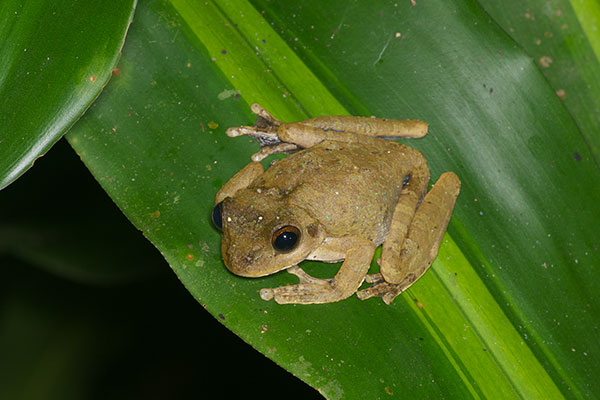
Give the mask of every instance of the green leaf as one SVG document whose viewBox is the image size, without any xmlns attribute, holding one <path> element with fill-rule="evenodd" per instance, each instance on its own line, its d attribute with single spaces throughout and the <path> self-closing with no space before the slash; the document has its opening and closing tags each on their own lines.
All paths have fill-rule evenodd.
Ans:
<svg viewBox="0 0 600 400">
<path fill-rule="evenodd" d="M 593 268 L 599 263 L 598 210 L 600 177 L 592 155 L 575 123 L 529 56 L 504 33 L 474 1 L 361 2 L 302 2 L 232 1 L 202 2 L 173 0 L 141 3 L 119 66 L 121 72 L 67 138 L 122 211 L 159 248 L 188 290 L 215 316 L 248 343 L 332 399 L 405 397 L 410 398 L 533 398 L 592 397 L 600 395 L 600 384 L 593 377 L 600 358 L 600 344 L 596 339 L 600 279 Z M 420 118 L 430 124 L 428 137 L 408 143 L 426 154 L 434 177 L 450 169 L 459 175 L 464 185 L 448 232 L 431 271 L 389 307 L 375 299 L 363 302 L 354 297 L 339 303 L 309 306 L 283 306 L 259 300 L 258 289 L 295 282 L 287 273 L 252 280 L 233 276 L 222 267 L 219 235 L 209 222 L 215 193 L 219 187 L 247 162 L 258 146 L 245 138 L 227 139 L 225 128 L 254 122 L 247 105 L 258 101 L 284 121 L 325 114 L 377 115 L 388 118 Z M 315 276 L 333 276 L 337 267 L 315 263 L 302 266 Z"/>
<path fill-rule="evenodd" d="M 600 3 L 594 0 L 554 0 L 550 1 L 536 0 L 505 2 L 482 0 L 480 2 L 497 23 L 532 56 L 542 72 L 574 118 L 598 165 L 600 165 L 600 32 L 598 28 L 600 21 Z"/>
<path fill-rule="evenodd" d="M 136 0 L 91 2 L 64 2 L 4 0 L 0 7 L 0 190 L 19 177 L 63 135 L 83 113 L 97 96 L 108 81 L 119 57 L 125 35 L 133 15 Z"/>
</svg>

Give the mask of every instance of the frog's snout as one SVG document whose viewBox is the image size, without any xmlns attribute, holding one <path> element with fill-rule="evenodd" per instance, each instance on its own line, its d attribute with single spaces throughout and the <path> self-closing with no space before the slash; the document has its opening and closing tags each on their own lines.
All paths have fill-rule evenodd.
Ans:
<svg viewBox="0 0 600 400">
<path fill-rule="evenodd" d="M 260 253 L 259 250 L 251 250 L 247 252 L 241 252 L 238 254 L 235 252 L 224 252 L 224 258 L 225 264 L 228 270 L 237 275 L 245 277 L 255 277 L 259 276 L 253 267 L 260 257 Z"/>
</svg>

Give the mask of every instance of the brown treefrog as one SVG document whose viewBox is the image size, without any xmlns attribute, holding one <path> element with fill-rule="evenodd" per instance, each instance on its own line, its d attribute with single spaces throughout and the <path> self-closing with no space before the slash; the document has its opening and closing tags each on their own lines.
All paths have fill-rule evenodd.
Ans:
<svg viewBox="0 0 600 400">
<path fill-rule="evenodd" d="M 416 120 L 396 120 L 349 116 L 324 116 L 293 123 L 282 123 L 256 103 L 251 109 L 258 116 L 255 125 L 227 129 L 228 136 L 250 135 L 261 143 L 261 150 L 252 156 L 253 160 L 227 182 L 216 195 L 213 217 L 216 226 L 222 229 L 222 253 L 225 265 L 234 274 L 246 277 L 259 277 L 269 275 L 285 269 L 299 278 L 300 284 L 261 289 L 260 297 L 265 300 L 273 299 L 278 303 L 327 303 L 342 300 L 356 293 L 360 300 L 378 296 L 387 304 L 424 274 L 436 256 L 460 189 L 460 181 L 453 172 L 444 172 L 428 193 L 430 173 L 423 153 L 385 138 L 422 137 L 427 133 L 427 123 Z M 317 260 L 327 262 L 344 262 L 333 279 L 318 279 L 310 276 L 297 265 L 304 260 Z M 375 248 L 383 244 L 379 273 L 367 275 Z M 259 161 L 273 152 L 292 154 L 274 163 L 265 171 Z M 373 285 L 357 292 L 364 280 Z"/>
</svg>

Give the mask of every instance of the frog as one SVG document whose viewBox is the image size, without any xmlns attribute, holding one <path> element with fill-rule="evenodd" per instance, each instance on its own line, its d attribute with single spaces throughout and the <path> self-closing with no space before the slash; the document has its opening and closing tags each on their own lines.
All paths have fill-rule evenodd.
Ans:
<svg viewBox="0 0 600 400">
<path fill-rule="evenodd" d="M 221 251 L 225 267 L 235 275 L 251 278 L 264 277 L 285 270 L 300 279 L 297 284 L 260 289 L 259 298 L 282 304 L 319 304 L 337 302 L 356 294 L 360 301 L 379 296 L 387 305 L 424 275 L 436 257 L 462 184 L 454 172 L 443 172 L 429 191 L 430 172 L 426 159 L 420 151 L 394 140 L 398 138 L 421 138 L 427 134 L 428 123 L 413 119 L 401 120 L 343 115 L 316 117 L 297 122 L 283 123 L 257 103 L 250 107 L 257 119 L 254 125 L 228 128 L 226 133 L 228 137 L 250 136 L 258 141 L 261 149 L 251 157 L 251 161 L 222 186 L 215 196 L 212 220 L 222 233 Z M 342 264 L 333 278 L 323 279 L 310 276 L 298 264 L 305 260 Z M 378 273 L 368 273 L 377 246 L 382 247 Z M 284 158 L 276 160 L 265 170 L 260 162 L 270 154 L 288 154 Z"/>
</svg>

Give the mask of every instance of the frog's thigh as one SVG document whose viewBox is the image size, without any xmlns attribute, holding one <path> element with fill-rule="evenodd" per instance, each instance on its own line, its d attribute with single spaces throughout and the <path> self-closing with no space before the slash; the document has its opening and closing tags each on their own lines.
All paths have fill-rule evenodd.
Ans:
<svg viewBox="0 0 600 400">
<path fill-rule="evenodd" d="M 414 218 L 409 227 L 408 233 L 398 257 L 393 264 L 382 265 L 382 274 L 388 283 L 400 284 L 399 293 L 411 286 L 419 277 L 423 275 L 436 257 L 440 244 L 453 210 L 456 199 L 460 190 L 460 182 L 457 176 L 451 172 L 447 172 L 440 177 L 431 190 L 425 197 L 415 214 Z"/>
<path fill-rule="evenodd" d="M 226 183 L 222 187 L 217 193 L 215 197 L 215 205 L 219 203 L 227 197 L 231 197 L 239 190 L 245 188 L 264 172 L 264 170 L 261 164 L 257 162 L 251 162 L 238 172 Z"/>
<path fill-rule="evenodd" d="M 375 247 L 371 241 L 360 238 L 339 238 L 340 252 L 345 253 L 345 259 L 336 276 L 330 280 L 306 280 L 300 284 L 261 290 L 261 297 L 266 300 L 273 298 L 278 304 L 299 303 L 304 304 L 327 303 L 338 301 L 353 295 L 362 283 L 370 265 L 374 253 Z"/>
</svg>

